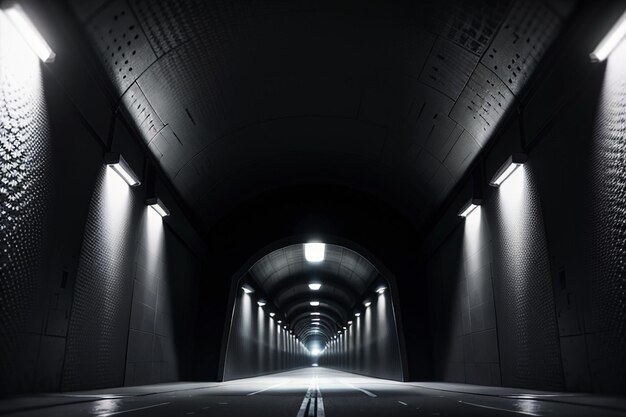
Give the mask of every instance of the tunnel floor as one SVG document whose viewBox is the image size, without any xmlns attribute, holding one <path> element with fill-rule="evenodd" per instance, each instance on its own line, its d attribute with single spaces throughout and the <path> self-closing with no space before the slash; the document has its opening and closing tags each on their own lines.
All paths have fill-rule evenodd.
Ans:
<svg viewBox="0 0 626 417">
<path fill-rule="evenodd" d="M 458 384 L 434 383 L 404 383 L 367 377 L 323 368 L 308 368 L 288 372 L 221 383 L 174 383 L 60 394 L 24 396 L 0 401 L 0 414 L 19 416 L 109 416 L 126 415 L 134 417 L 157 416 L 270 416 L 274 417 L 339 416 L 509 416 L 513 415 L 538 416 L 626 416 L 626 399 L 582 394 L 558 393 Z"/>
</svg>

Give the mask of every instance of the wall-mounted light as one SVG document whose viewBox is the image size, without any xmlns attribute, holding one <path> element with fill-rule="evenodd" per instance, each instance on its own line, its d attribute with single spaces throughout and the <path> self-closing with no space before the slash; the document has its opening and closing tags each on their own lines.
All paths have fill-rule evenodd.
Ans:
<svg viewBox="0 0 626 417">
<path fill-rule="evenodd" d="M 15 4 L 4 10 L 6 15 L 17 31 L 23 38 L 36 55 L 45 63 L 50 63 L 54 62 L 56 55 L 19 4 Z"/>
<path fill-rule="evenodd" d="M 310 315 L 314 316 L 318 316 L 322 314 L 319 312 L 311 312 Z"/>
<path fill-rule="evenodd" d="M 311 290 L 316 291 L 317 291 L 321 288 L 322 284 L 320 283 L 311 283 L 307 285 Z"/>
<path fill-rule="evenodd" d="M 363 303 L 363 305 L 367 308 L 373 303 L 369 300 L 365 300 Z"/>
<path fill-rule="evenodd" d="M 494 175 L 490 183 L 491 186 L 498 187 L 508 178 L 521 166 L 528 160 L 526 154 L 520 153 L 515 153 L 508 157 L 506 161 L 499 168 Z"/>
<path fill-rule="evenodd" d="M 249 284 L 245 284 L 241 286 L 241 287 L 244 292 L 244 293 L 249 294 L 254 293 L 255 290 Z"/>
<path fill-rule="evenodd" d="M 379 286 L 376 290 L 377 293 L 379 294 L 383 294 L 385 292 L 386 288 L 386 286 Z"/>
<path fill-rule="evenodd" d="M 353 323 L 353 321 L 348 321 L 347 323 L 348 325 L 352 325 Z"/>
<path fill-rule="evenodd" d="M 257 301 L 257 304 L 261 307 L 265 306 L 268 303 L 265 300 L 261 299 Z"/>
<path fill-rule="evenodd" d="M 287 326 L 285 325 L 282 327 L 285 329 L 287 329 Z"/>
<path fill-rule="evenodd" d="M 282 322 L 282 320 L 278 320 L 277 323 L 277 324 L 281 324 Z"/>
<path fill-rule="evenodd" d="M 355 317 L 358 317 L 362 314 L 359 312 L 355 312 L 354 316 L 355 314 Z"/>
<path fill-rule="evenodd" d="M 109 152 L 105 154 L 105 164 L 109 167 L 121 177 L 128 185 L 132 187 L 140 185 L 141 183 L 138 177 L 130 167 L 124 158 L 118 153 Z"/>
<path fill-rule="evenodd" d="M 274 312 L 270 312 L 269 315 L 270 317 L 274 317 L 275 315 L 275 313 Z"/>
<path fill-rule="evenodd" d="M 320 302 L 318 301 L 310 301 L 310 305 L 316 307 L 320 305 Z"/>
<path fill-rule="evenodd" d="M 340 334 L 343 332 L 340 330 L 336 333 Z"/>
<path fill-rule="evenodd" d="M 315 242 L 313 243 L 305 243 L 304 245 L 305 259 L 309 262 L 317 263 L 323 261 L 325 257 L 325 243 L 320 243 Z"/>
<path fill-rule="evenodd" d="M 162 217 L 166 217 L 170 215 L 170 213 L 166 206 L 163 203 L 159 198 L 153 197 L 155 198 L 150 198 L 146 200 L 146 204 L 156 212 Z"/>
<path fill-rule="evenodd" d="M 482 204 L 482 200 L 481 199 L 473 198 L 464 205 L 459 212 L 457 216 L 464 217 L 464 218 L 468 216 L 478 207 Z"/>
<path fill-rule="evenodd" d="M 591 62 L 600 62 L 604 61 L 626 36 L 626 12 L 624 12 L 616 23 L 612 26 L 611 30 L 607 33 L 600 43 L 590 55 Z"/>
</svg>

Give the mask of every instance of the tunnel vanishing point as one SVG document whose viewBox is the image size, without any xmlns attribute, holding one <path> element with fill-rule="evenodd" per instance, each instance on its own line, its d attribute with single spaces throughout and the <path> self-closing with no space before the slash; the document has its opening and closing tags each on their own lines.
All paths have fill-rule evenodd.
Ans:
<svg viewBox="0 0 626 417">
<path fill-rule="evenodd" d="M 538 0 L 287 1 L 277 0 L 1 0 L 0 5 L 0 414 L 15 416 L 298 416 L 626 416 L 626 1 Z"/>
</svg>

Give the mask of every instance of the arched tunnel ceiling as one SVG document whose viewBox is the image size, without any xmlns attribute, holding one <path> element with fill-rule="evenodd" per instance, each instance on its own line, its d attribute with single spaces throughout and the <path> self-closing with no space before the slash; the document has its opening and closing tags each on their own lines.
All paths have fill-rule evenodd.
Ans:
<svg viewBox="0 0 626 417">
<path fill-rule="evenodd" d="M 118 93 L 122 106 L 136 125 L 150 149 L 187 202 L 208 227 L 242 201 L 270 188 L 303 183 L 328 183 L 347 186 L 375 194 L 399 209 L 419 227 L 434 212 L 486 143 L 555 38 L 573 2 L 565 0 L 537 1 L 452 0 L 359 2 L 106 0 L 71 0 L 77 13 Z"/>
<path fill-rule="evenodd" d="M 304 343 L 309 339 L 327 340 L 334 336 L 353 316 L 355 309 L 359 307 L 368 290 L 382 278 L 376 268 L 366 259 L 352 250 L 341 246 L 330 244 L 325 244 L 325 259 L 318 263 L 310 262 L 305 259 L 303 244 L 294 244 L 276 250 L 259 259 L 247 273 L 254 284 L 278 312 L 280 317 L 284 317 L 290 328 Z M 321 289 L 315 291 L 309 288 L 308 283 L 322 283 Z M 310 301 L 318 301 L 320 306 L 311 306 Z M 319 315 L 310 315 L 313 311 Z"/>
</svg>

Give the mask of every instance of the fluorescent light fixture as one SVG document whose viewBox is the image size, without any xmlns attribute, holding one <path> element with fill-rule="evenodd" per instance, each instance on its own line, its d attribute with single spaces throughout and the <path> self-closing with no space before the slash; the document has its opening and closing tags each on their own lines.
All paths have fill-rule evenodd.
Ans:
<svg viewBox="0 0 626 417">
<path fill-rule="evenodd" d="M 56 55 L 52 50 L 41 34 L 36 28 L 30 19 L 19 4 L 15 4 L 5 10 L 6 15 L 16 29 L 36 55 L 45 63 L 50 63 L 54 62 Z"/>
<path fill-rule="evenodd" d="M 285 325 L 282 327 L 285 329 L 287 329 L 287 326 Z"/>
<path fill-rule="evenodd" d="M 282 320 L 278 320 L 277 323 L 280 324 L 282 323 Z"/>
<path fill-rule="evenodd" d="M 359 312 L 357 312 L 354 314 L 356 318 L 357 317 L 358 317 L 362 314 Z"/>
<path fill-rule="evenodd" d="M 320 305 L 320 302 L 318 301 L 310 301 L 310 305 L 315 307 Z"/>
<path fill-rule="evenodd" d="M 604 61 L 626 36 L 626 10 L 605 36 L 600 43 L 590 55 L 591 62 L 600 62 Z"/>
<path fill-rule="evenodd" d="M 517 153 L 510 155 L 507 159 L 500 167 L 496 172 L 490 182 L 490 186 L 498 187 L 508 178 L 521 166 L 527 161 L 527 154 Z"/>
<path fill-rule="evenodd" d="M 318 316 L 322 314 L 319 312 L 311 312 L 310 315 L 314 316 Z"/>
<path fill-rule="evenodd" d="M 370 306 L 373 303 L 369 300 L 367 300 L 363 302 L 363 304 L 366 308 Z"/>
<path fill-rule="evenodd" d="M 261 299 L 257 301 L 257 304 L 262 307 L 266 305 L 268 303 L 265 300 Z"/>
<path fill-rule="evenodd" d="M 313 262 L 315 263 L 324 261 L 325 255 L 325 243 L 305 243 L 304 246 L 305 255 L 305 259 L 309 262 Z"/>
<path fill-rule="evenodd" d="M 352 325 L 353 323 L 353 321 L 348 321 L 347 323 L 348 325 Z"/>
<path fill-rule="evenodd" d="M 321 283 L 312 283 L 308 284 L 308 286 L 311 290 L 316 291 L 320 289 L 322 285 Z"/>
<path fill-rule="evenodd" d="M 254 293 L 255 290 L 248 284 L 245 284 L 241 287 L 244 292 L 244 293 L 249 294 Z"/>
<path fill-rule="evenodd" d="M 458 214 L 458 216 L 462 217 L 466 217 L 473 212 L 476 208 L 480 206 L 482 202 L 480 199 L 472 199 L 466 203 L 461 209 Z"/>
<path fill-rule="evenodd" d="M 318 318 L 312 318 L 311 320 L 315 322 L 315 321 L 319 321 L 322 319 Z"/>
<path fill-rule="evenodd" d="M 269 313 L 270 317 L 274 317 L 275 315 L 275 313 L 273 312 L 271 312 Z"/>
<path fill-rule="evenodd" d="M 344 328 L 342 329 L 347 330 L 347 327 L 345 326 L 342 327 Z"/>
<path fill-rule="evenodd" d="M 377 293 L 379 294 L 383 294 L 385 292 L 386 288 L 385 286 L 379 286 L 376 290 Z"/>
<path fill-rule="evenodd" d="M 146 200 L 146 204 L 155 211 L 162 217 L 166 217 L 170 215 L 170 213 L 166 206 L 163 203 L 159 198 L 151 198 Z"/>
<path fill-rule="evenodd" d="M 114 170 L 128 185 L 132 187 L 140 185 L 141 183 L 138 177 L 130 167 L 124 158 L 118 153 L 111 153 L 113 152 L 105 154 L 105 164 Z"/>
<path fill-rule="evenodd" d="M 343 332 L 340 330 L 336 333 L 340 334 Z"/>
<path fill-rule="evenodd" d="M 318 326 L 322 324 L 319 322 L 314 322 L 310 324 L 315 325 L 317 325 Z"/>
</svg>

